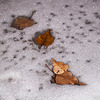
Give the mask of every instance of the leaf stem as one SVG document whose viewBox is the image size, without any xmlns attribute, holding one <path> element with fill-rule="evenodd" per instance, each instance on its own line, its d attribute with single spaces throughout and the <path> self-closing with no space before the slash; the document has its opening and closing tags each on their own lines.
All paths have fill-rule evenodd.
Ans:
<svg viewBox="0 0 100 100">
<path fill-rule="evenodd" d="M 52 72 L 53 72 L 48 66 L 46 63 L 45 66 Z"/>
<path fill-rule="evenodd" d="M 33 11 L 30 17 L 28 18 L 31 19 L 34 14 L 36 11 L 37 10 Z"/>
</svg>

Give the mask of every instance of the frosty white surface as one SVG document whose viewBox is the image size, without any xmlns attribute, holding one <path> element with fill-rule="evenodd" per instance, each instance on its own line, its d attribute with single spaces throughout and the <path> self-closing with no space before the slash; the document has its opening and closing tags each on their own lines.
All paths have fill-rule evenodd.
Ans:
<svg viewBox="0 0 100 100">
<path fill-rule="evenodd" d="M 100 24 L 100 1 L 98 0 L 41 0 L 0 0 L 0 100 L 68 100 L 99 100 L 100 96 L 100 39 L 100 28 L 99 30 Z M 47 63 L 52 70 L 51 57 L 58 61 L 62 61 L 69 64 L 69 68 L 72 73 L 79 78 L 79 80 L 88 84 L 85 86 L 67 85 L 63 85 L 51 84 L 50 79 L 53 74 L 45 67 Z M 55 38 L 55 42 L 46 49 L 42 48 L 39 50 L 36 44 L 31 45 L 33 41 L 31 41 L 34 36 L 36 32 L 41 31 L 48 29 L 48 28 L 53 30 L 53 35 Z M 33 26 L 26 28 L 23 30 L 18 30 L 14 28 L 10 27 L 11 23 L 15 17 L 22 15 L 29 16 L 33 10 L 37 11 L 32 18 L 38 23 Z"/>
</svg>

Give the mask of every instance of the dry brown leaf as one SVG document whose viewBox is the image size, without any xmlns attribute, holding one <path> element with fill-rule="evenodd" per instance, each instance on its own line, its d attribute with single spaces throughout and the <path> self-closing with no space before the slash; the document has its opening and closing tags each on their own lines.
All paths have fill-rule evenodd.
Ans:
<svg viewBox="0 0 100 100">
<path fill-rule="evenodd" d="M 85 83 L 79 82 L 77 78 L 75 76 L 74 77 L 70 71 L 65 71 L 64 73 L 59 75 L 57 73 L 55 79 L 56 83 L 62 85 L 66 84 L 70 84 L 75 85 L 73 84 L 82 85 L 87 85 Z"/>
<path fill-rule="evenodd" d="M 54 68 L 53 71 L 50 69 L 47 64 L 45 64 L 49 70 L 52 72 L 54 72 L 54 76 L 52 77 L 51 83 L 54 83 L 54 82 L 60 85 L 64 85 L 64 84 L 81 85 L 83 86 L 83 85 L 87 85 L 85 83 L 79 82 L 79 80 L 76 77 L 72 75 L 72 73 L 70 71 L 67 71 L 67 70 L 62 73 L 62 70 L 61 69 L 64 64 L 63 62 L 57 62 L 54 59 L 52 59 L 53 60 L 53 65 L 55 67 L 55 66 L 59 66 L 57 69 L 58 70 L 59 67 L 59 71 L 55 72 Z M 59 72 L 63 74 L 58 74 Z M 68 67 L 67 67 L 68 70 Z M 59 64 L 59 63 L 61 63 Z M 62 64 L 63 64 L 63 65 Z M 60 65 L 60 66 L 59 65 Z M 61 71 L 61 72 L 60 71 Z"/>
<path fill-rule="evenodd" d="M 68 64 L 64 64 L 63 62 L 58 62 L 56 61 L 52 58 L 54 68 L 53 66 L 53 72 L 56 74 L 61 74 L 65 72 L 65 70 L 66 72 L 69 67 Z"/>
<path fill-rule="evenodd" d="M 31 17 L 27 18 L 28 17 L 21 16 L 17 17 L 12 24 L 12 27 L 16 28 L 20 30 L 24 29 L 24 28 L 32 26 L 34 23 L 34 22 L 31 18 L 32 16 L 36 11 L 34 11 L 31 16 Z"/>
<path fill-rule="evenodd" d="M 50 33 L 50 30 L 47 31 L 47 32 L 41 35 L 36 39 L 36 43 L 37 43 L 42 46 L 43 44 L 43 46 L 47 46 L 51 45 L 54 41 L 54 39 Z"/>
<path fill-rule="evenodd" d="M 29 27 L 33 25 L 34 23 L 34 21 L 29 19 L 25 17 L 20 17 L 16 18 L 12 26 L 16 28 L 21 30 L 27 27 Z"/>
</svg>

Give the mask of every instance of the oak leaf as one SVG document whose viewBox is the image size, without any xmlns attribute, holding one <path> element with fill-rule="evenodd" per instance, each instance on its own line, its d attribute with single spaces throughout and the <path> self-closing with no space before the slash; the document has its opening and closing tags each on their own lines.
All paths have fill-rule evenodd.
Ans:
<svg viewBox="0 0 100 100">
<path fill-rule="evenodd" d="M 54 68 L 53 66 L 53 72 L 56 74 L 61 74 L 65 72 L 65 70 L 66 72 L 69 67 L 68 64 L 64 64 L 63 62 L 58 62 L 56 61 L 52 58 Z"/>
<path fill-rule="evenodd" d="M 38 36 L 36 40 L 35 39 L 36 43 L 37 43 L 42 46 L 47 46 L 51 45 L 54 41 L 54 39 L 51 34 L 49 29 L 47 32 L 43 34 Z"/>
<path fill-rule="evenodd" d="M 20 16 L 15 19 L 12 24 L 12 27 L 16 28 L 20 30 L 24 29 L 24 28 L 32 26 L 34 23 L 34 22 L 31 18 L 33 15 L 36 11 L 34 11 L 31 16 L 31 17 L 27 18 L 29 17 Z"/>
</svg>

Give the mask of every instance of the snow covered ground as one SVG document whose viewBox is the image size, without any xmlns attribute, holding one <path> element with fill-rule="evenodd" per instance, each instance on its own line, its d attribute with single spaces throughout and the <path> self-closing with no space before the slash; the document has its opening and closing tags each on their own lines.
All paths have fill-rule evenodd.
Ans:
<svg viewBox="0 0 100 100">
<path fill-rule="evenodd" d="M 100 100 L 100 0 L 0 0 L 0 100 Z M 46 63 L 52 70 L 52 63 L 51 58 L 53 58 L 57 61 L 62 61 L 69 64 L 69 70 L 82 82 L 86 83 L 86 86 L 68 85 L 63 85 L 51 84 L 50 80 L 53 73 L 48 70 L 45 66 Z M 52 29 L 52 33 L 55 38 L 54 43 L 46 49 L 43 47 L 39 50 L 38 47 L 32 40 L 37 32 L 41 32 L 48 29 Z M 13 20 L 15 18 L 22 15 L 26 16 L 30 16 L 32 11 L 37 11 L 32 18 L 37 23 L 30 27 L 26 28 L 23 30 L 18 30 L 14 28 L 10 27 Z"/>
</svg>

